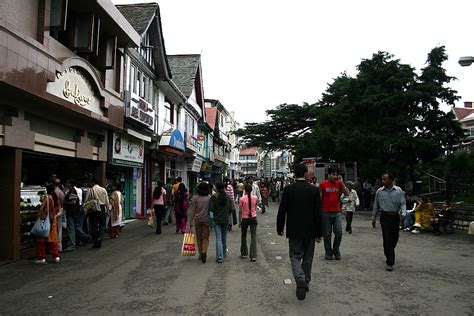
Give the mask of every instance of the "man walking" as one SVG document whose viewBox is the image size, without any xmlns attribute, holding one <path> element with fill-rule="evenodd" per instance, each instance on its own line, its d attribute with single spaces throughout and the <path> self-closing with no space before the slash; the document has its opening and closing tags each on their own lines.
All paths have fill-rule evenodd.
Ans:
<svg viewBox="0 0 474 316">
<path fill-rule="evenodd" d="M 395 262 L 395 250 L 399 237 L 399 231 L 400 213 L 404 213 L 406 210 L 406 203 L 404 193 L 400 187 L 393 185 L 394 175 L 389 172 L 385 172 L 382 176 L 382 182 L 383 186 L 376 191 L 373 208 L 372 219 L 372 225 L 374 229 L 376 226 L 376 218 L 380 212 L 380 223 L 382 230 L 384 252 L 386 259 L 386 271 L 393 271 L 393 267 Z"/>
<path fill-rule="evenodd" d="M 309 285 L 311 278 L 312 263 L 315 249 L 315 241 L 320 243 L 322 235 L 322 217 L 320 203 L 320 198 L 317 189 L 312 185 L 306 182 L 305 175 L 308 170 L 304 164 L 299 164 L 294 168 L 294 172 L 297 179 L 295 183 L 284 187 L 282 197 L 277 216 L 277 233 L 282 237 L 286 221 L 286 236 L 289 242 L 289 253 L 292 270 L 296 283 L 296 295 L 299 300 L 303 300 L 309 290 Z"/>
<path fill-rule="evenodd" d="M 88 201 L 95 199 L 99 201 L 100 206 L 100 210 L 96 210 L 88 213 L 90 226 L 91 228 L 91 233 L 94 245 L 93 244 L 93 248 L 101 248 L 103 235 L 105 231 L 106 227 L 106 213 L 109 202 L 108 194 L 105 188 L 101 187 L 97 179 L 93 178 L 91 181 L 92 185 L 88 192 L 85 200 Z"/>
<path fill-rule="evenodd" d="M 342 181 L 342 177 L 338 175 L 337 169 L 333 167 L 328 167 L 328 179 L 321 182 L 319 187 L 322 204 L 323 232 L 324 236 L 325 258 L 327 260 L 332 260 L 334 256 L 337 260 L 341 260 L 340 247 L 342 239 L 341 209 L 340 204 L 340 197 L 343 193 L 349 196 L 350 192 Z M 332 234 L 334 230 L 334 240 L 331 244 Z"/>
</svg>

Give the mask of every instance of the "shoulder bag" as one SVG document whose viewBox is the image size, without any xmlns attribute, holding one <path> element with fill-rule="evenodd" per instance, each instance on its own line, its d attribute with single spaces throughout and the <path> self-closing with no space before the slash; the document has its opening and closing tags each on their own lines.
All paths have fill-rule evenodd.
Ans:
<svg viewBox="0 0 474 316">
<path fill-rule="evenodd" d="M 100 203 L 96 196 L 94 191 L 92 187 L 91 190 L 90 188 L 91 192 L 89 196 L 89 198 L 83 205 L 86 215 L 88 215 L 93 212 L 97 211 L 101 211 Z"/>
<path fill-rule="evenodd" d="M 38 237 L 48 238 L 50 232 L 51 226 L 49 214 L 49 195 L 46 195 L 46 201 L 47 215 L 45 219 L 38 218 L 33 226 L 30 233 Z"/>
</svg>

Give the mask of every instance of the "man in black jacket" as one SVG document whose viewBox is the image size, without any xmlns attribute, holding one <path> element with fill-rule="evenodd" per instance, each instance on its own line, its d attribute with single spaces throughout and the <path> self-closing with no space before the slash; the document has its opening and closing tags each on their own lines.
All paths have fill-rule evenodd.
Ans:
<svg viewBox="0 0 474 316">
<path fill-rule="evenodd" d="M 305 175 L 308 170 L 304 164 L 299 164 L 294 169 L 294 173 L 296 178 L 296 182 L 284 188 L 282 198 L 277 217 L 277 233 L 282 237 L 286 220 L 286 236 L 289 240 L 289 252 L 292 270 L 297 286 L 296 291 L 296 295 L 299 300 L 303 300 L 309 288 L 309 283 L 311 279 L 311 272 L 315 246 L 315 241 L 319 243 L 323 235 L 322 222 L 322 216 L 319 193 L 316 187 L 306 182 Z"/>
</svg>

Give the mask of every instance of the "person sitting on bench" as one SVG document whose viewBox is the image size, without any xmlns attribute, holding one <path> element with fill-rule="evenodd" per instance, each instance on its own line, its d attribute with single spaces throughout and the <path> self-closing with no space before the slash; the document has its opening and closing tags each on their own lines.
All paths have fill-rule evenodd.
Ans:
<svg viewBox="0 0 474 316">
<path fill-rule="evenodd" d="M 435 214 L 434 212 L 432 202 L 431 204 L 426 196 L 421 196 L 419 199 L 419 204 L 416 208 L 414 212 L 415 212 L 415 223 L 414 225 L 415 229 L 411 231 L 414 234 L 418 234 L 426 230 L 430 227 Z"/>
<path fill-rule="evenodd" d="M 436 235 L 440 235 L 442 233 L 440 229 L 440 225 L 441 226 L 446 234 L 447 234 L 447 228 L 454 220 L 454 213 L 450 206 L 450 202 L 448 200 L 444 200 L 446 201 L 443 201 L 442 210 L 433 218 L 433 222 L 432 224 Z"/>
</svg>

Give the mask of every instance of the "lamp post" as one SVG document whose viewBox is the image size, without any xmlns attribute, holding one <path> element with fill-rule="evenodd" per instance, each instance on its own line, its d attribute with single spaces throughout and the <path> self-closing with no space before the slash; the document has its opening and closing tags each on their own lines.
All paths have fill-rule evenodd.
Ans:
<svg viewBox="0 0 474 316">
<path fill-rule="evenodd" d="M 458 61 L 461 66 L 466 67 L 470 66 L 474 61 L 474 56 L 462 56 L 464 57 L 460 57 L 459 61 Z"/>
</svg>

